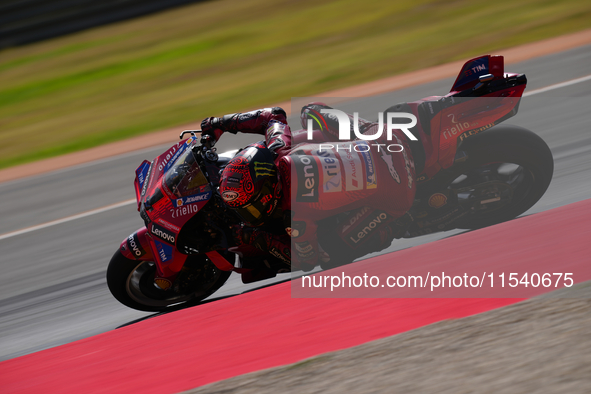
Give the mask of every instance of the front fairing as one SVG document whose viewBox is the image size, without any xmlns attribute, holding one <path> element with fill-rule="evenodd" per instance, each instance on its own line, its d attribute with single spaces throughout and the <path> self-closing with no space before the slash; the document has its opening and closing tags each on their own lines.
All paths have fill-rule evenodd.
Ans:
<svg viewBox="0 0 591 394">
<path fill-rule="evenodd" d="M 152 163 L 144 162 L 136 171 L 136 193 L 138 197 L 138 208 L 148 230 L 148 236 L 152 240 L 151 245 L 152 253 L 161 268 L 161 274 L 170 270 L 166 267 L 172 264 L 176 265 L 178 251 L 176 245 L 180 231 L 185 223 L 205 206 L 212 197 L 212 189 L 195 158 L 192 148 L 198 143 L 198 138 L 192 137 L 174 145 L 167 152 L 157 157 Z M 174 272 L 178 267 L 170 267 Z"/>
</svg>

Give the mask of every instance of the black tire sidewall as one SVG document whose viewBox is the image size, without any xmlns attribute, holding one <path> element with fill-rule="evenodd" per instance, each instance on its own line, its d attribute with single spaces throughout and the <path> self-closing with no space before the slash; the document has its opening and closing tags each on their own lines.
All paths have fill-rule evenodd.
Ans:
<svg viewBox="0 0 591 394">
<path fill-rule="evenodd" d="M 150 263 L 147 261 L 130 259 L 124 256 L 118 249 L 113 256 L 108 266 L 106 275 L 108 288 L 113 296 L 121 303 L 131 308 L 142 311 L 151 312 L 160 312 L 193 305 L 197 304 L 204 299 L 208 297 L 220 288 L 227 280 L 232 272 L 221 271 L 219 277 L 213 285 L 201 296 L 192 298 L 182 303 L 173 305 L 175 307 L 148 305 L 138 302 L 129 295 L 127 289 L 127 282 L 130 274 L 135 270 L 138 265 Z"/>
<path fill-rule="evenodd" d="M 494 211 L 489 218 L 485 215 L 472 219 L 468 218 L 460 224 L 458 228 L 474 229 L 488 226 L 510 220 L 527 211 L 541 198 L 546 191 L 551 181 L 553 175 L 554 165 L 552 154 L 546 143 L 536 134 L 526 129 L 516 126 L 498 126 L 466 141 L 458 148 L 468 154 L 468 159 L 453 170 L 459 175 L 465 171 L 493 163 L 513 163 L 521 166 L 528 170 L 533 177 L 533 183 L 527 194 L 519 201 L 503 210 Z"/>
</svg>

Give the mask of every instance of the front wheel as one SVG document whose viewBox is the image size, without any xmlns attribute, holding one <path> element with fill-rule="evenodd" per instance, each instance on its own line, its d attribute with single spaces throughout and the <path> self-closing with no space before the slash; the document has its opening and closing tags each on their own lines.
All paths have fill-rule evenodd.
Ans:
<svg viewBox="0 0 591 394">
<path fill-rule="evenodd" d="M 515 126 L 498 126 L 468 140 L 459 148 L 467 154 L 466 161 L 451 168 L 452 178 L 450 187 L 458 196 L 458 202 L 465 206 L 470 206 L 471 212 L 456 226 L 459 228 L 474 229 L 492 225 L 513 219 L 531 208 L 543 195 L 551 182 L 554 166 L 552 154 L 546 143 L 536 134 L 526 129 Z"/>
<path fill-rule="evenodd" d="M 154 262 L 128 259 L 118 250 L 111 259 L 107 271 L 107 284 L 112 295 L 121 303 L 131 308 L 147 312 L 165 311 L 173 307 L 193 305 L 208 297 L 220 288 L 230 276 L 230 272 L 220 270 L 204 255 L 197 255 L 189 256 L 185 265 L 172 287 L 166 291 L 159 288 L 154 282 L 156 267 Z"/>
</svg>

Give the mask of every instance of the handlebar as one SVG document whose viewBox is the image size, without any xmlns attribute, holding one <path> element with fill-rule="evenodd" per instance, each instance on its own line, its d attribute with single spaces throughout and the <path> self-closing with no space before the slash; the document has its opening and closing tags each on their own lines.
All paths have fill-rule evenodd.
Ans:
<svg viewBox="0 0 591 394">
<path fill-rule="evenodd" d="M 209 150 L 216 144 L 216 139 L 211 136 L 202 134 L 201 137 L 200 142 L 202 146 Z M 179 139 L 183 139 L 185 134 L 191 134 L 191 136 L 196 137 L 196 133 L 202 133 L 202 131 L 200 130 L 185 130 L 180 134 Z"/>
<path fill-rule="evenodd" d="M 180 134 L 179 139 L 183 139 L 185 134 L 190 134 L 194 137 L 195 137 L 195 133 L 199 133 L 202 131 L 200 130 L 185 130 Z"/>
<path fill-rule="evenodd" d="M 204 158 L 210 161 L 216 162 L 218 160 L 218 156 L 214 147 L 216 143 L 216 139 L 209 135 L 205 135 L 201 134 L 200 142 L 200 146 L 193 146 L 193 152 L 200 154 Z M 190 134 L 194 137 L 196 137 L 196 133 L 202 133 L 202 130 L 185 130 L 180 134 L 179 138 L 182 140 L 185 134 Z"/>
</svg>

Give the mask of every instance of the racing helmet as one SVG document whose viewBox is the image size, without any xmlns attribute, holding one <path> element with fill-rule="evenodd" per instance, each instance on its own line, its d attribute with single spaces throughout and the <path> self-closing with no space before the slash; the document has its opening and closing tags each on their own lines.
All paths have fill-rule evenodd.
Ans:
<svg viewBox="0 0 591 394">
<path fill-rule="evenodd" d="M 274 154 L 260 141 L 244 149 L 228 162 L 222 173 L 219 191 L 225 203 L 239 214 L 245 222 L 251 226 L 259 226 L 264 224 L 273 214 L 281 196 L 281 186 L 278 180 L 277 171 L 274 161 Z"/>
</svg>

